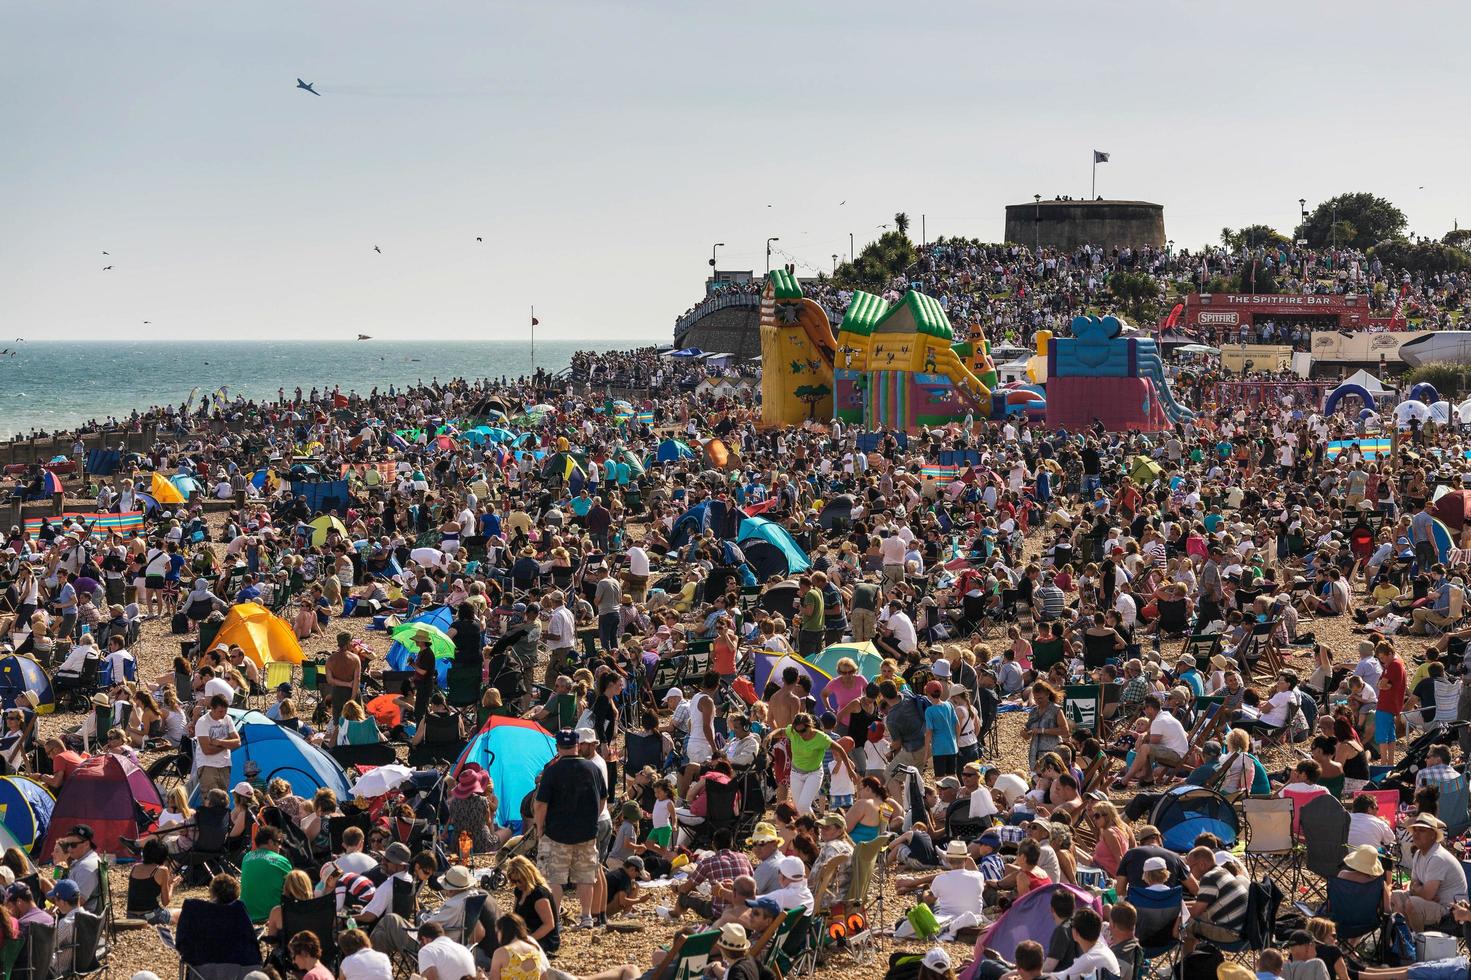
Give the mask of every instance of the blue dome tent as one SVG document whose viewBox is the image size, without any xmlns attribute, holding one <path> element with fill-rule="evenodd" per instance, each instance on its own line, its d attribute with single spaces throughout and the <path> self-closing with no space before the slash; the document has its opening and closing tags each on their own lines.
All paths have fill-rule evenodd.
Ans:
<svg viewBox="0 0 1471 980">
<path fill-rule="evenodd" d="M 56 701 L 50 678 L 43 667 L 32 658 L 13 654 L 0 655 L 0 703 L 7 709 L 16 707 L 16 699 L 24 691 L 32 691 L 39 699 L 36 709 L 38 714 L 49 714 L 55 710 Z"/>
<path fill-rule="evenodd" d="M 481 730 L 470 742 L 456 763 L 451 774 L 455 779 L 467 763 L 475 763 L 491 775 L 499 803 L 496 819 L 499 824 L 521 831 L 520 803 L 534 789 L 536 778 L 556 754 L 555 740 L 551 733 L 537 723 L 525 719 L 491 716 Z"/>
<path fill-rule="evenodd" d="M 49 789 L 28 777 L 16 775 L 0 777 L 0 821 L 15 839 L 22 849 L 34 853 L 44 839 L 55 805 L 55 798 Z"/>
<path fill-rule="evenodd" d="M 406 621 L 408 623 L 426 623 L 447 632 L 453 624 L 454 612 L 447 606 L 439 606 L 424 612 Z M 395 671 L 403 671 L 412 670 L 415 653 L 396 640 L 386 654 L 386 662 L 389 668 Z M 436 665 L 438 672 L 438 685 L 442 688 L 447 687 L 447 674 L 452 662 L 449 658 L 436 658 Z"/>
<path fill-rule="evenodd" d="M 674 522 L 669 541 L 671 548 L 678 549 L 689 543 L 691 539 L 697 537 L 706 530 L 713 529 L 719 534 L 727 516 L 727 506 L 723 501 L 713 500 L 700 503 L 690 508 Z"/>
<path fill-rule="evenodd" d="M 1208 832 L 1214 834 L 1223 842 L 1223 847 L 1228 850 L 1235 846 L 1239 833 L 1239 820 L 1235 806 L 1219 793 L 1204 787 L 1185 785 L 1171 789 L 1156 803 L 1149 822 L 1160 830 L 1164 847 L 1182 854 L 1190 851 L 1198 834 Z"/>
<path fill-rule="evenodd" d="M 241 746 L 231 752 L 230 786 L 245 781 L 264 785 L 277 776 L 287 781 L 295 795 L 309 800 L 319 788 L 331 788 L 341 800 L 351 799 L 349 782 L 340 764 L 325 751 L 312 745 L 293 730 L 280 726 L 259 711 L 231 709 L 229 713 L 240 733 Z M 255 771 L 248 776 L 246 771 L 252 763 Z"/>
<path fill-rule="evenodd" d="M 671 438 L 667 438 L 659 443 L 653 456 L 654 461 L 661 463 L 681 460 L 694 459 L 696 454 L 692 448 L 683 442 Z"/>
<path fill-rule="evenodd" d="M 1414 385 L 1409 394 L 1409 400 L 1420 401 L 1429 405 L 1441 400 L 1437 390 L 1434 385 L 1428 382 L 1421 382 Z"/>
<path fill-rule="evenodd" d="M 810 559 L 785 528 L 776 523 L 760 517 L 742 520 L 736 537 L 748 561 L 759 579 L 765 579 L 773 575 L 791 575 L 807 571 L 811 566 Z"/>
</svg>

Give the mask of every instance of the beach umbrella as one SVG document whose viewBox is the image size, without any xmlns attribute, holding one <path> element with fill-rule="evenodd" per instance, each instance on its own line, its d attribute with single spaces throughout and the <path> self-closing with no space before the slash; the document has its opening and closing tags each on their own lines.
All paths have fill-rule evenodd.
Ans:
<svg viewBox="0 0 1471 980">
<path fill-rule="evenodd" d="M 323 516 L 311 521 L 309 525 L 313 530 L 311 540 L 312 546 L 319 546 L 325 542 L 329 533 L 334 530 L 344 538 L 348 536 L 348 531 L 340 519 L 332 516 Z"/>
<path fill-rule="evenodd" d="M 879 676 L 883 658 L 871 641 L 831 644 L 818 654 L 808 659 L 809 663 L 831 676 L 836 677 L 838 673 L 837 667 L 838 661 L 846 657 L 851 659 L 857 664 L 859 674 L 869 681 Z"/>
<path fill-rule="evenodd" d="M 452 659 L 455 652 L 454 641 L 439 627 L 426 622 L 408 622 L 394 628 L 390 633 L 390 637 L 410 650 L 418 650 L 420 637 L 427 637 L 434 655 L 438 659 Z"/>
<path fill-rule="evenodd" d="M 162 506 L 183 504 L 187 501 L 180 489 L 159 473 L 155 472 L 152 477 L 150 494 L 157 504 Z"/>
<path fill-rule="evenodd" d="M 357 780 L 352 787 L 353 797 L 370 799 L 387 794 L 413 777 L 413 770 L 405 766 L 393 764 L 389 764 L 372 769 Z"/>
<path fill-rule="evenodd" d="M 60 479 L 55 473 L 49 470 L 44 470 L 42 478 L 42 484 L 44 493 L 52 495 L 64 493 L 64 488 Z"/>
<path fill-rule="evenodd" d="M 1471 518 L 1471 490 L 1455 490 L 1437 494 L 1432 511 L 1433 517 L 1443 522 L 1453 530 L 1460 531 Z"/>
<path fill-rule="evenodd" d="M 542 403 L 534 405 L 527 409 L 527 413 L 537 415 L 555 412 L 555 408 L 548 404 Z"/>
</svg>

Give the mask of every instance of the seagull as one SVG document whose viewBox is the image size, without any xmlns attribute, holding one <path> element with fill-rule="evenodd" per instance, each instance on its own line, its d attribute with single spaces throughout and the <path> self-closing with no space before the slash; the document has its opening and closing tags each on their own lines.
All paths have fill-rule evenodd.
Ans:
<svg viewBox="0 0 1471 980">
<path fill-rule="evenodd" d="M 112 269 L 114 267 L 111 265 L 104 267 L 102 271 L 107 271 Z"/>
<path fill-rule="evenodd" d="M 308 83 L 297 77 L 297 88 L 305 90 L 320 97 L 320 93 L 313 88 L 314 83 Z"/>
<path fill-rule="evenodd" d="M 479 242 L 483 242 L 483 237 L 476 236 L 476 241 Z"/>
<path fill-rule="evenodd" d="M 374 251 L 380 254 L 381 254 L 381 249 L 379 246 L 375 245 L 374 247 Z"/>
</svg>

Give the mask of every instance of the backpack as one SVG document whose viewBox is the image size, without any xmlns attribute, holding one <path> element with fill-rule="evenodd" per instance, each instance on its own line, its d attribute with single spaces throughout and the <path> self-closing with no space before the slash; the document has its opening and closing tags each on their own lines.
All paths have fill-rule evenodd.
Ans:
<svg viewBox="0 0 1471 980">
<path fill-rule="evenodd" d="M 1416 962 L 1416 950 L 1414 936 L 1404 916 L 1399 913 L 1393 913 L 1384 923 L 1381 929 L 1378 946 L 1382 953 L 1386 965 L 1393 967 L 1401 967 L 1408 966 Z"/>
</svg>

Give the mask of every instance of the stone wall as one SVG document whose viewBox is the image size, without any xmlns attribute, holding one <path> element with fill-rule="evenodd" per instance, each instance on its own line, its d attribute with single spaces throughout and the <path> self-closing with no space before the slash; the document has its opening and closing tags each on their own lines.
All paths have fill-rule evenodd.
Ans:
<svg viewBox="0 0 1471 980">
<path fill-rule="evenodd" d="M 740 306 L 715 310 L 694 322 L 677 342 L 682 347 L 695 347 L 710 353 L 732 353 L 742 358 L 758 358 L 761 353 L 759 329 L 760 321 L 760 306 Z"/>
<path fill-rule="evenodd" d="M 1166 243 L 1162 205 L 1138 201 L 1045 201 L 1006 206 L 1005 240 L 1019 244 L 1071 250 L 1083 244 L 1096 244 L 1108 247 L 1164 247 Z"/>
</svg>

